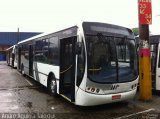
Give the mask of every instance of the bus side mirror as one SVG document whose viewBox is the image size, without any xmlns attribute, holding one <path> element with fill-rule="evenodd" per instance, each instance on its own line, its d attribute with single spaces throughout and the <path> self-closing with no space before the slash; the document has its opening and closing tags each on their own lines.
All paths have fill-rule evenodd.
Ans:
<svg viewBox="0 0 160 119">
<path fill-rule="evenodd" d="M 82 44 L 79 42 L 77 42 L 75 46 L 75 52 L 77 55 L 81 54 Z"/>
</svg>

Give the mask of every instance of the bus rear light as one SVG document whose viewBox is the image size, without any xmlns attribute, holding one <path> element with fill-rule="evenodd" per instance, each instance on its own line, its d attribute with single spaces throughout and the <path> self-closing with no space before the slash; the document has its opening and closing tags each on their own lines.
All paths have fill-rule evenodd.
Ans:
<svg viewBox="0 0 160 119">
<path fill-rule="evenodd" d="M 112 97 L 112 101 L 113 100 L 121 99 L 121 95 L 113 95 Z"/>
</svg>

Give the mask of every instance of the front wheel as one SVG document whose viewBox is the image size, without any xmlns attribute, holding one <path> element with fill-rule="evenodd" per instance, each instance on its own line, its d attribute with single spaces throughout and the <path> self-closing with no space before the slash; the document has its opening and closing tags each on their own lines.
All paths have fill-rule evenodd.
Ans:
<svg viewBox="0 0 160 119">
<path fill-rule="evenodd" d="M 49 85 L 49 90 L 51 94 L 51 95 L 56 96 L 57 94 L 57 84 L 55 78 L 51 77 Z"/>
</svg>

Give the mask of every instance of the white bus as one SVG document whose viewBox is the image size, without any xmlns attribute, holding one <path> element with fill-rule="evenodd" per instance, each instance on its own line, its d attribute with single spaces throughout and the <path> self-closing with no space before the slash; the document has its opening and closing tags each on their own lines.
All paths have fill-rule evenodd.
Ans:
<svg viewBox="0 0 160 119">
<path fill-rule="evenodd" d="M 155 90 L 160 91 L 160 59 L 159 61 L 160 57 L 160 35 L 152 35 L 154 36 L 150 36 L 150 41 L 148 42 L 150 42 L 151 58 L 151 63 L 152 79 L 152 86 L 153 90 Z"/>
<path fill-rule="evenodd" d="M 90 106 L 104 104 L 108 103 L 121 101 L 130 99 L 134 97 L 136 93 L 138 81 L 137 56 L 134 35 L 130 29 L 119 26 L 104 23 L 92 22 L 83 22 L 78 25 L 59 31 L 48 34 L 44 34 L 27 39 L 18 43 L 18 68 L 21 73 L 28 75 L 48 88 L 53 95 L 60 95 L 76 105 L 85 106 Z"/>
<path fill-rule="evenodd" d="M 10 47 L 6 50 L 7 62 L 8 65 L 14 68 L 17 68 L 17 56 L 16 58 L 17 54 L 17 47 L 18 46 L 14 45 Z"/>
</svg>

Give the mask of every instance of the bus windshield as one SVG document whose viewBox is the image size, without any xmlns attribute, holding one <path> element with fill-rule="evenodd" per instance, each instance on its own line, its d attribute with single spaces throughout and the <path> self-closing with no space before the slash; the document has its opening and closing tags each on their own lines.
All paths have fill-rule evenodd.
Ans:
<svg viewBox="0 0 160 119">
<path fill-rule="evenodd" d="M 135 45 L 135 41 L 133 39 L 129 39 L 126 37 L 122 37 L 104 36 L 100 34 L 99 34 L 97 35 L 86 35 L 87 50 L 88 68 L 88 78 L 93 81 L 95 82 L 102 83 L 109 83 L 122 82 L 126 82 L 131 81 L 136 79 L 138 75 L 137 68 L 137 57 Z"/>
</svg>

